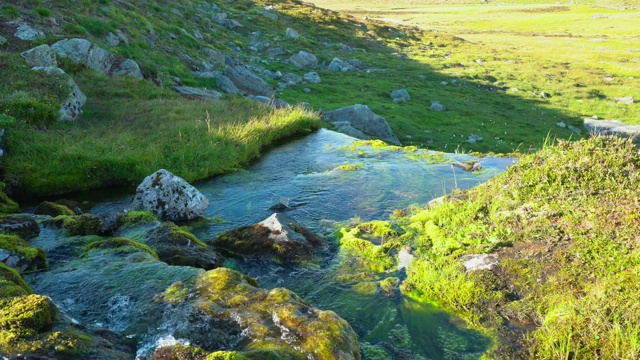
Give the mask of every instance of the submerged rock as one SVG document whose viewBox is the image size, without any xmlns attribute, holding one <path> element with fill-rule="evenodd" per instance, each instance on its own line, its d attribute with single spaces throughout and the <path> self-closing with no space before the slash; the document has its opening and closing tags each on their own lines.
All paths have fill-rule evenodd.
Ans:
<svg viewBox="0 0 640 360">
<path fill-rule="evenodd" d="M 145 242 L 150 248 L 156 252 L 160 260 L 170 265 L 198 267 L 207 270 L 213 269 L 221 265 L 224 259 L 193 235 L 170 222 L 166 222 L 157 227 L 150 230 L 145 234 Z"/>
<path fill-rule="evenodd" d="M 198 218 L 206 209 L 209 205 L 208 199 L 194 187 L 181 178 L 164 169 L 160 169 L 144 179 L 138 187 L 134 198 L 131 205 L 132 210 L 146 210 L 151 212 L 157 216 L 162 220 L 178 221 L 183 220 L 192 220 Z"/>
<path fill-rule="evenodd" d="M 320 241 L 315 235 L 286 215 L 276 213 L 259 223 L 234 229 L 218 235 L 215 239 L 207 241 L 212 245 L 222 247 L 237 254 L 248 258 L 271 259 L 284 263 L 295 263 L 312 259 L 315 246 L 319 245 Z"/>
</svg>

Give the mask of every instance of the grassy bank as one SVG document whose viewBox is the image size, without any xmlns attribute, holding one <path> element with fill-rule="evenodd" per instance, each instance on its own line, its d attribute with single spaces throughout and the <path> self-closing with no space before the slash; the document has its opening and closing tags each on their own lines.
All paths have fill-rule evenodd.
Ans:
<svg viewBox="0 0 640 360">
<path fill-rule="evenodd" d="M 211 103 L 183 99 L 148 82 L 127 78 L 109 78 L 88 70 L 75 73 L 75 80 L 81 88 L 87 89 L 88 102 L 85 106 L 84 119 L 74 124 L 56 124 L 45 129 L 37 128 L 24 123 L 17 124 L 6 133 L 6 142 L 10 152 L 4 158 L 6 182 L 15 189 L 21 190 L 23 195 L 35 196 L 101 187 L 116 184 L 134 184 L 158 169 L 164 168 L 190 181 L 202 179 L 239 168 L 256 158 L 273 142 L 297 134 L 306 133 L 319 126 L 320 121 L 317 115 L 298 108 L 275 110 L 249 100 L 232 98 L 225 102 Z M 100 83 L 101 87 L 92 87 L 91 83 Z"/>
<path fill-rule="evenodd" d="M 562 141 L 535 154 L 525 156 L 505 172 L 482 186 L 450 196 L 443 204 L 428 208 L 412 208 L 406 216 L 399 212 L 393 221 L 402 229 L 398 237 L 387 239 L 410 245 L 418 257 L 408 272 L 408 278 L 402 286 L 403 292 L 423 300 L 435 302 L 460 314 L 473 325 L 487 329 L 500 339 L 494 351 L 502 357 L 557 359 L 635 358 L 640 355 L 640 310 L 636 300 L 640 293 L 638 273 L 640 266 L 640 248 L 636 239 L 640 228 L 639 214 L 640 152 L 628 141 L 611 138 L 594 138 L 571 143 Z M 468 273 L 463 265 L 465 254 L 494 254 L 499 264 L 496 268 Z"/>
</svg>

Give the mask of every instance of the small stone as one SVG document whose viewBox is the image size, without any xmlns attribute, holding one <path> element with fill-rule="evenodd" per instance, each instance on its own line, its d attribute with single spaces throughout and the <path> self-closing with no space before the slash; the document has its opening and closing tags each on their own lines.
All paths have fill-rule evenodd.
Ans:
<svg viewBox="0 0 640 360">
<path fill-rule="evenodd" d="M 312 90 L 309 88 L 305 88 L 304 87 L 303 92 L 308 93 L 310 93 Z"/>
<path fill-rule="evenodd" d="M 565 128 L 568 126 L 563 122 L 558 122 L 556 125 L 561 128 Z"/>
<path fill-rule="evenodd" d="M 550 94 L 545 92 L 541 92 L 540 94 L 542 98 L 550 98 L 551 96 Z"/>
<path fill-rule="evenodd" d="M 197 29 L 194 29 L 193 31 L 193 35 L 196 39 L 200 40 L 204 39 L 204 37 L 202 33 Z"/>
<path fill-rule="evenodd" d="M 299 33 L 296 31 L 290 28 L 288 28 L 287 27 L 285 36 L 287 39 L 298 40 L 299 36 Z"/>
<path fill-rule="evenodd" d="M 467 255 L 462 257 L 463 264 L 467 272 L 471 272 L 481 270 L 493 270 L 499 266 L 498 256 L 494 254 L 478 254 L 476 255 Z"/>
<path fill-rule="evenodd" d="M 14 36 L 22 40 L 31 41 L 43 38 L 45 37 L 45 35 L 42 31 L 38 30 L 35 29 L 25 24 L 18 26 L 16 33 L 15 32 Z"/>
<path fill-rule="evenodd" d="M 448 84 L 448 82 L 444 81 L 440 83 L 440 86 L 447 86 Z"/>
<path fill-rule="evenodd" d="M 319 75 L 315 72 L 309 72 L 304 75 L 303 78 L 306 81 L 315 84 L 317 84 L 321 82 L 321 79 Z"/>
<path fill-rule="evenodd" d="M 0 46 L 5 45 L 3 44 L 7 43 L 8 40 L 4 37 L 1 34 L 0 36 Z"/>
<path fill-rule="evenodd" d="M 432 101 L 431 104 L 431 110 L 435 111 L 442 112 L 446 110 L 446 107 L 443 105 L 438 101 Z"/>
<path fill-rule="evenodd" d="M 406 102 L 410 100 L 410 96 L 407 90 L 405 89 L 398 89 L 400 90 L 395 90 L 391 92 L 390 96 L 396 104 L 397 103 L 402 102 Z"/>
<path fill-rule="evenodd" d="M 289 208 L 289 199 L 285 197 L 279 196 L 273 196 L 271 200 L 271 204 L 272 204 L 269 209 L 274 210 L 285 210 Z"/>
<path fill-rule="evenodd" d="M 119 45 L 120 44 L 120 40 L 116 35 L 111 32 L 109 32 L 106 37 L 107 45 L 108 48 L 114 47 Z"/>
</svg>

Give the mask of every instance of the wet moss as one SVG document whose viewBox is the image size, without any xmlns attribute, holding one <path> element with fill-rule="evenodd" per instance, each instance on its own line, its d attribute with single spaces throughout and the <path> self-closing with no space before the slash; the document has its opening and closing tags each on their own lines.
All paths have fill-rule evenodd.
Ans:
<svg viewBox="0 0 640 360">
<path fill-rule="evenodd" d="M 25 270 L 39 270 L 46 269 L 48 265 L 46 255 L 43 249 L 30 246 L 26 241 L 15 235 L 0 235 L 0 248 L 18 254 L 29 261 L 31 265 Z"/>
<path fill-rule="evenodd" d="M 102 225 L 98 217 L 94 215 L 90 214 L 83 214 L 78 216 L 59 216 L 54 219 L 58 221 L 62 220 L 62 227 L 68 231 L 69 235 L 87 236 L 85 235 L 97 235 L 101 234 L 102 230 Z"/>
<path fill-rule="evenodd" d="M 92 250 L 103 249 L 117 249 L 120 251 L 128 252 L 141 250 L 150 254 L 155 258 L 158 259 L 158 254 L 148 246 L 129 239 L 119 237 L 121 238 L 113 238 L 106 240 L 97 241 L 90 244 L 85 247 L 84 254 Z"/>
<path fill-rule="evenodd" d="M 170 222 L 165 222 L 159 226 L 148 231 L 145 235 L 144 242 L 158 254 L 160 260 L 170 265 L 198 267 L 208 270 L 218 267 L 222 263 L 223 258 L 192 234 L 185 230 Z"/>
<path fill-rule="evenodd" d="M 34 212 L 34 214 L 43 215 L 48 215 L 54 217 L 62 215 L 73 216 L 77 214 L 67 206 L 48 201 L 44 201 L 38 206 Z"/>
<path fill-rule="evenodd" d="M 356 292 L 363 295 L 373 295 L 377 293 L 378 288 L 378 284 L 374 281 L 369 281 L 365 282 L 361 282 L 356 284 L 352 286 L 352 289 Z"/>
<path fill-rule="evenodd" d="M 190 290 L 183 282 L 179 281 L 169 286 L 165 291 L 156 298 L 156 300 L 166 302 L 175 305 L 182 303 L 189 297 Z"/>
<path fill-rule="evenodd" d="M 5 184 L 4 182 L 0 182 L 0 213 L 13 213 L 18 212 L 19 208 L 19 205 L 5 194 Z"/>
<path fill-rule="evenodd" d="M 31 294 L 31 289 L 16 270 L 11 268 L 0 262 L 0 299 L 17 296 L 26 295 Z"/>
<path fill-rule="evenodd" d="M 389 294 L 393 293 L 398 287 L 400 283 L 400 280 L 396 277 L 390 277 L 380 281 L 380 287 L 383 292 Z"/>
<path fill-rule="evenodd" d="M 20 346 L 16 346 L 23 341 L 27 341 L 41 333 L 51 329 L 54 321 L 57 317 L 58 311 L 55 306 L 47 297 L 35 294 L 0 299 L 0 349 L 5 349 L 8 353 L 13 353 L 17 347 L 19 352 Z"/>
<path fill-rule="evenodd" d="M 131 211 L 124 213 L 120 219 L 123 227 L 129 227 L 134 226 L 139 224 L 152 223 L 157 222 L 159 218 L 152 213 L 148 211 Z"/>
</svg>

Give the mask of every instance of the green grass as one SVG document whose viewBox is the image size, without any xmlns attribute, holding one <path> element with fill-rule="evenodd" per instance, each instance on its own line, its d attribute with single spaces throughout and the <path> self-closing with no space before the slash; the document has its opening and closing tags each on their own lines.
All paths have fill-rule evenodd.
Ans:
<svg viewBox="0 0 640 360">
<path fill-rule="evenodd" d="M 428 208 L 416 207 L 394 217 L 393 222 L 402 230 L 388 240 L 411 246 L 417 256 L 401 288 L 405 294 L 449 308 L 477 327 L 483 329 L 498 341 L 492 353 L 516 357 L 553 359 L 568 358 L 635 358 L 640 352 L 640 310 L 636 301 L 639 295 L 640 248 L 636 242 L 640 226 L 637 200 L 640 193 L 640 151 L 627 140 L 599 137 L 575 142 L 560 141 L 534 154 L 521 157 L 518 163 L 487 183 L 468 191 L 453 194 L 443 204 Z M 498 257 L 501 270 L 466 273 L 462 259 L 463 255 L 493 253 Z M 523 332 L 514 333 L 506 329 L 506 321 L 512 329 L 522 328 Z"/>
</svg>

